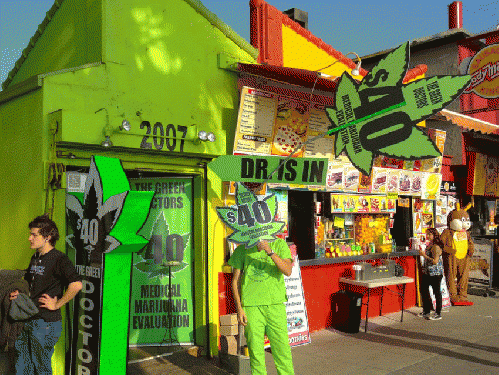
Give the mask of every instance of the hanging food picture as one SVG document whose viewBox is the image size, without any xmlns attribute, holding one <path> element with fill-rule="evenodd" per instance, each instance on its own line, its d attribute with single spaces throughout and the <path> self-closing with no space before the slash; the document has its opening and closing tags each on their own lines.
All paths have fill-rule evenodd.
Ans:
<svg viewBox="0 0 499 375">
<path fill-rule="evenodd" d="M 272 146 L 272 154 L 280 156 L 289 156 L 300 144 L 305 142 L 308 126 L 308 121 L 309 113 L 307 105 L 299 101 L 284 97 L 281 97 L 278 102 L 274 136 Z M 292 156 L 298 157 L 303 156 L 303 149 L 301 149 Z"/>
</svg>

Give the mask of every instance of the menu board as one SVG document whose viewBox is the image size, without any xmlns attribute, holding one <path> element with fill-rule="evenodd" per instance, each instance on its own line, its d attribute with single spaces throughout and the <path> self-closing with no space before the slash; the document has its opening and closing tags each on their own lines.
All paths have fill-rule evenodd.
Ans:
<svg viewBox="0 0 499 375">
<path fill-rule="evenodd" d="M 441 157 L 423 160 L 402 160 L 380 155 L 374 159 L 371 175 L 363 175 L 349 160 L 345 155 L 339 155 L 336 159 L 334 151 L 335 136 L 324 136 L 331 124 L 323 105 L 309 102 L 276 93 L 243 86 L 241 93 L 241 104 L 239 110 L 233 153 L 240 155 L 288 156 L 293 153 L 292 157 L 321 158 L 329 158 L 326 186 L 312 186 L 280 183 L 268 184 L 272 188 L 282 188 L 335 191 L 349 193 L 372 194 L 382 194 L 395 193 L 399 195 L 417 196 L 423 199 L 437 199 L 440 192 L 439 185 L 441 181 Z M 442 153 L 445 141 L 446 131 L 429 129 L 428 133 Z M 298 146 L 307 143 L 297 151 Z"/>
<path fill-rule="evenodd" d="M 419 198 L 415 198 L 413 206 L 413 226 L 414 224 L 413 232 L 415 236 L 419 239 L 420 243 L 426 242 L 426 237 L 425 233 L 428 228 L 435 227 L 435 222 L 433 213 L 434 205 L 434 200 L 422 200 Z"/>
<path fill-rule="evenodd" d="M 243 87 L 242 99 L 239 111 L 235 142 L 234 143 L 234 153 L 244 153 L 270 155 L 272 137 L 277 108 L 277 94 L 264 91 Z"/>
<path fill-rule="evenodd" d="M 301 271 L 295 245 L 293 244 L 289 246 L 293 260 L 293 266 L 291 276 L 284 276 L 284 279 L 286 290 L 287 301 L 285 302 L 287 318 L 287 326 L 289 342 L 291 347 L 308 344 L 311 343 L 305 299 L 302 282 Z M 266 335 L 264 338 L 264 346 L 266 349 L 271 347 L 270 342 Z"/>
<path fill-rule="evenodd" d="M 435 211 L 436 215 L 435 222 L 437 230 L 441 233 L 447 226 L 447 217 L 450 212 L 454 209 L 456 205 L 457 199 L 454 195 L 446 195 L 442 194 L 435 200 Z"/>
<path fill-rule="evenodd" d="M 324 134 L 330 125 L 324 106 L 273 93 L 244 86 L 241 93 L 241 103 L 239 111 L 233 153 L 240 154 L 287 156 L 293 153 L 298 146 L 315 137 Z M 297 157 L 306 157 L 331 158 L 333 154 L 335 136 L 330 136 L 319 137 L 301 148 L 292 156 Z"/>
</svg>

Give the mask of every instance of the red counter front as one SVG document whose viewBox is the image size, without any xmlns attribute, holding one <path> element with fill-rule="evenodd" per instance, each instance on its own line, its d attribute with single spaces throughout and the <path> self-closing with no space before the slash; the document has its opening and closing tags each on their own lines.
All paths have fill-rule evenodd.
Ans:
<svg viewBox="0 0 499 375">
<path fill-rule="evenodd" d="M 339 277 L 351 277 L 353 261 L 346 263 L 339 263 L 325 264 L 313 266 L 302 266 L 301 271 L 309 324 L 309 329 L 311 332 L 323 329 L 332 326 L 331 315 L 331 296 L 346 286 L 339 284 Z M 401 311 L 401 299 L 398 295 L 384 291 L 383 300 L 383 305 L 382 314 Z M 416 279 L 416 261 L 414 256 L 399 257 L 395 260 L 404 268 L 404 275 Z M 375 316 L 379 316 L 380 298 L 381 288 L 371 291 L 369 306 L 369 317 Z M 415 283 L 406 285 L 404 308 L 412 307 L 416 305 L 416 290 Z M 369 260 L 370 263 L 377 264 L 380 260 Z M 362 316 L 364 316 L 366 306 L 363 306 Z"/>
<path fill-rule="evenodd" d="M 304 290 L 310 332 L 332 327 L 331 314 L 331 299 L 333 294 L 345 288 L 339 284 L 339 277 L 352 277 L 352 266 L 357 260 L 349 262 L 337 262 L 312 265 L 301 265 L 302 282 Z M 232 274 L 219 273 L 219 311 L 220 315 L 235 313 L 235 306 L 232 301 L 231 281 Z M 398 295 L 385 291 L 383 297 L 383 304 L 382 315 L 402 310 L 401 299 Z M 392 257 L 404 268 L 404 275 L 416 279 L 416 258 L 412 252 L 404 256 Z M 369 317 L 379 316 L 381 289 L 376 289 L 371 292 L 369 308 Z M 408 308 L 416 305 L 417 298 L 415 282 L 406 286 L 404 307 Z M 382 259 L 365 260 L 375 265 L 380 263 Z M 365 316 L 365 309 L 361 313 Z M 307 263 L 307 260 L 300 263 Z"/>
</svg>

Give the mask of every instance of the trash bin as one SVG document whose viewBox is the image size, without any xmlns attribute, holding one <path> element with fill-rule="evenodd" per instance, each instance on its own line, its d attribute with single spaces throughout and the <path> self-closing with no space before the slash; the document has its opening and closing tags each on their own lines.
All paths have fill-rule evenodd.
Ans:
<svg viewBox="0 0 499 375">
<path fill-rule="evenodd" d="M 332 295 L 332 302 L 331 306 L 332 314 L 332 324 L 333 328 L 346 333 L 358 333 L 360 325 L 362 304 L 362 294 L 343 290 Z"/>
</svg>

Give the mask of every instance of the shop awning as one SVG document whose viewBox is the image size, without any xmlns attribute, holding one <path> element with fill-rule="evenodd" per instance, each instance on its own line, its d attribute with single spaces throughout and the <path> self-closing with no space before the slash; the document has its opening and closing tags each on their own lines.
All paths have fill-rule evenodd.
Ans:
<svg viewBox="0 0 499 375">
<path fill-rule="evenodd" d="M 439 112 L 437 116 L 439 115 L 445 117 L 449 121 L 461 127 L 466 129 L 471 130 L 485 134 L 492 134 L 499 135 L 499 125 L 494 124 L 477 119 L 469 116 L 464 115 L 444 109 Z"/>
<path fill-rule="evenodd" d="M 328 92 L 335 92 L 339 81 L 339 77 L 329 76 L 322 76 L 319 72 L 301 69 L 277 66 L 266 64 L 256 64 L 238 63 L 237 71 L 241 72 L 282 82 L 296 85 L 311 89 L 311 88 Z M 404 84 L 417 78 L 425 74 L 427 70 L 427 65 L 421 64 L 407 71 L 403 81 Z"/>
<path fill-rule="evenodd" d="M 324 78 L 317 72 L 301 69 L 292 68 L 263 64 L 252 64 L 238 63 L 238 70 L 239 72 L 268 78 L 277 81 L 296 85 L 311 89 L 313 88 L 318 90 L 335 92 L 338 82 L 338 77 Z"/>
</svg>

